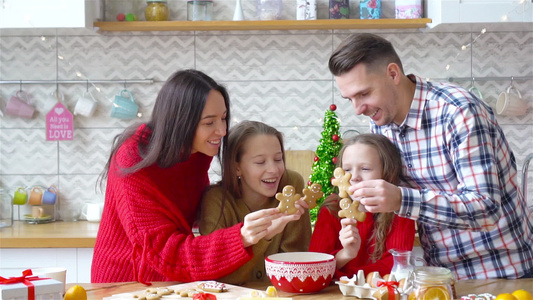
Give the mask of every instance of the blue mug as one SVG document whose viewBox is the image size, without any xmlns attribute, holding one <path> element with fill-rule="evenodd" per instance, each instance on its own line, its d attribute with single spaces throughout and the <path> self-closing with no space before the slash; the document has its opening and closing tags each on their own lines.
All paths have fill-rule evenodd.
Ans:
<svg viewBox="0 0 533 300">
<path fill-rule="evenodd" d="M 136 117 L 138 113 L 139 107 L 135 102 L 133 97 L 130 91 L 123 89 L 119 94 L 115 96 L 113 103 L 112 102 L 111 117 L 121 119 L 132 119 Z"/>
<path fill-rule="evenodd" d="M 56 203 L 57 197 L 57 190 L 54 185 L 45 190 L 42 197 L 42 204 L 47 204 L 52 205 Z"/>
</svg>

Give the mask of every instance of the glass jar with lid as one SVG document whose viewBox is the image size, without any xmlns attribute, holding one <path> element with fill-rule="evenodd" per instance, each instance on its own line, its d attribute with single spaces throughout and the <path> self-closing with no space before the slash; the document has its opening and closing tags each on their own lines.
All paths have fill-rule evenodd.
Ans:
<svg viewBox="0 0 533 300">
<path fill-rule="evenodd" d="M 11 196 L 1 188 L 0 189 L 0 228 L 4 227 L 8 227 L 13 225 L 13 200 Z"/>
<path fill-rule="evenodd" d="M 169 10 L 167 6 L 167 0 L 147 0 L 147 6 L 145 9 L 145 15 L 146 21 L 167 21 L 169 17 Z"/>
<path fill-rule="evenodd" d="M 192 21 L 212 21 L 213 0 L 187 0 L 187 20 Z"/>
<path fill-rule="evenodd" d="M 426 266 L 422 267 L 416 267 L 415 270 L 409 278 L 407 284 L 411 288 L 408 299 L 411 300 L 421 299 L 432 300 L 450 300 L 455 299 L 454 286 L 454 280 L 451 272 L 449 269 L 441 267 L 431 267 Z"/>
<path fill-rule="evenodd" d="M 257 0 L 257 16 L 259 20 L 276 20 L 280 18 L 281 16 L 283 4 L 282 0 Z"/>
</svg>

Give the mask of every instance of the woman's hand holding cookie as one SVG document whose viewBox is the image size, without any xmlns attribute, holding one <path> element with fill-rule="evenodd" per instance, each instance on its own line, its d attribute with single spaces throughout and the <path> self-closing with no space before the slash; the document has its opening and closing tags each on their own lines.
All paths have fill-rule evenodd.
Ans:
<svg viewBox="0 0 533 300">
<path fill-rule="evenodd" d="M 273 208 L 271 209 L 265 209 L 253 212 L 245 216 L 243 225 L 241 229 L 241 235 L 244 247 L 248 247 L 255 244 L 267 235 L 269 227 L 272 225 L 272 221 L 279 218 L 281 214 L 277 208 Z"/>
</svg>

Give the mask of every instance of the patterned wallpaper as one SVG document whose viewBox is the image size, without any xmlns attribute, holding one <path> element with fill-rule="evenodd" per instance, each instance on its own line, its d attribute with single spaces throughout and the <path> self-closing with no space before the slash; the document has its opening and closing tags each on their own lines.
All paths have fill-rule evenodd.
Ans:
<svg viewBox="0 0 533 300">
<path fill-rule="evenodd" d="M 171 32 L 97 32 L 86 29 L 46 30 L 0 30 L 0 81 L 39 80 L 83 80 L 83 83 L 0 84 L 0 109 L 20 89 L 29 93 L 37 112 L 31 120 L 8 116 L 0 117 L 0 186 L 12 194 L 17 187 L 45 186 L 56 185 L 60 191 L 59 211 L 70 204 L 80 206 L 85 202 L 104 199 L 102 193 L 95 189 L 96 180 L 105 165 L 113 137 L 133 122 L 110 118 L 112 97 L 125 88 L 131 91 L 143 114 L 137 121 L 146 121 L 159 89 L 170 74 L 183 67 L 200 69 L 226 85 L 232 99 L 233 123 L 246 119 L 261 120 L 284 132 L 287 150 L 315 150 L 319 142 L 324 112 L 332 102 L 337 104 L 342 134 L 351 130 L 368 132 L 367 118 L 356 116 L 348 102 L 341 98 L 326 65 L 329 55 L 342 39 L 356 30 L 292 31 Z M 495 105 L 498 94 L 510 84 L 511 77 L 529 77 L 529 79 L 515 79 L 514 83 L 530 107 L 526 115 L 515 117 L 497 116 L 516 155 L 519 171 L 527 154 L 533 153 L 533 78 L 533 31 L 498 31 L 497 26 L 489 27 L 483 36 L 478 32 L 439 32 L 423 30 L 369 30 L 392 41 L 403 60 L 406 72 L 440 80 L 448 78 L 476 77 L 476 84 L 489 104 Z M 79 96 L 88 89 L 96 93 L 98 102 L 96 113 L 92 117 L 74 116 L 74 141 L 48 142 L 45 138 L 45 116 L 57 102 L 52 95 L 57 88 L 64 96 L 64 103 L 71 112 Z M 139 15 L 145 2 L 106 1 L 106 16 L 112 16 L 128 2 Z M 232 15 L 233 1 L 217 1 L 221 12 Z M 533 185 L 529 179 L 528 202 L 533 205 Z M 128 79 L 153 79 L 154 83 L 130 83 Z M 253 13 L 253 2 L 245 2 L 245 15 Z M 390 3 L 384 2 L 384 15 L 392 15 Z M 184 18 L 182 10 L 173 9 L 177 19 Z M 92 83 L 91 80 L 118 80 L 111 83 Z M 211 172 L 213 181 L 218 178 L 215 166 Z M 471 80 L 456 82 L 468 88 Z M 287 9 L 284 16 L 291 19 L 291 10 Z M 473 45 L 462 52 L 461 45 Z M 319 2 L 319 18 L 324 3 Z M 171 8 L 179 1 L 168 1 Z M 499 77 L 495 80 L 484 80 L 488 77 Z M 528 173 L 533 176 L 533 166 Z"/>
</svg>

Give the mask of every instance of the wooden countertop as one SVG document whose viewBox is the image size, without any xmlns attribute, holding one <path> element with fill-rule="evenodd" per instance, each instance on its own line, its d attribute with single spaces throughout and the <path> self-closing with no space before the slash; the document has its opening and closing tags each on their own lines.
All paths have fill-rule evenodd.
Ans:
<svg viewBox="0 0 533 300">
<path fill-rule="evenodd" d="M 29 224 L 19 221 L 15 221 L 12 227 L 0 228 L 0 248 L 94 248 L 96 237 L 98 231 L 99 223 L 87 222 L 88 221 L 66 222 L 59 221 L 43 224 Z"/>
<path fill-rule="evenodd" d="M 533 279 L 526 279 L 508 280 L 502 279 L 480 280 L 463 280 L 457 281 L 455 285 L 456 293 L 458 297 L 465 296 L 469 294 L 475 294 L 490 293 L 494 295 L 501 293 L 511 293 L 516 290 L 523 289 L 533 292 Z M 88 295 L 88 299 L 100 299 L 111 296 L 116 294 L 141 291 L 148 287 L 138 282 L 130 282 L 128 283 L 101 283 L 97 284 L 85 283 L 80 283 L 87 291 Z M 344 297 L 336 284 L 332 284 L 320 292 L 315 294 L 291 294 L 283 292 L 279 292 L 281 297 L 291 297 L 295 300 L 299 299 L 314 300 L 360 299 L 356 297 Z M 255 282 L 245 285 L 245 287 L 264 291 L 270 283 L 259 283 Z M 179 282 L 154 282 L 152 287 L 161 287 L 179 284 Z M 67 288 L 73 285 L 75 284 L 67 284 Z"/>
<path fill-rule="evenodd" d="M 0 228 L 0 248 L 94 248 L 96 237 L 98 231 L 99 223 L 83 221 L 71 222 L 65 222 L 59 221 L 43 224 L 30 224 L 20 221 L 15 221 L 12 227 Z M 415 246 L 421 246 L 417 235 L 415 238 Z"/>
</svg>

